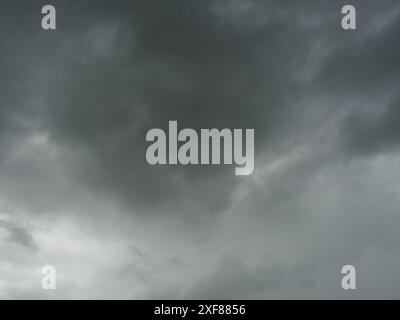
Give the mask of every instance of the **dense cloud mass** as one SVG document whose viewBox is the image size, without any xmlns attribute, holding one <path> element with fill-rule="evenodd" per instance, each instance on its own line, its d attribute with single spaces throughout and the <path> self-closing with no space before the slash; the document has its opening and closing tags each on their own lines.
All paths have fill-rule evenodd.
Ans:
<svg viewBox="0 0 400 320">
<path fill-rule="evenodd" d="M 45 32 L 41 27 L 43 1 L 6 0 L 0 6 L 0 298 L 78 298 L 245 298 L 399 298 L 400 236 L 400 129 L 399 60 L 400 4 L 395 0 L 373 1 L 351 0 L 357 11 L 357 30 L 344 31 L 341 27 L 343 1 L 319 0 L 295 1 L 247 0 L 51 1 L 57 10 L 57 30 Z M 177 120 L 180 128 L 255 128 L 255 172 L 249 176 L 234 176 L 232 166 L 150 166 L 146 161 L 146 133 L 153 128 L 167 129 L 169 120 Z M 349 263 L 357 268 L 357 291 L 341 290 L 341 267 Z M 57 291 L 44 291 L 40 284 L 43 265 L 55 265 L 57 272 Z"/>
</svg>

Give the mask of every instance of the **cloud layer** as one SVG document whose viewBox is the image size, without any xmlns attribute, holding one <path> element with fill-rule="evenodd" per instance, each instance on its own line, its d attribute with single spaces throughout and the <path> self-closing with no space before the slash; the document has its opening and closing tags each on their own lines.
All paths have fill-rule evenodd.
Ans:
<svg viewBox="0 0 400 320">
<path fill-rule="evenodd" d="M 0 8 L 0 88 L 0 298 L 395 298 L 399 298 L 400 282 L 396 280 L 399 267 L 399 198 L 400 187 L 398 109 L 400 5 L 393 0 L 372 3 L 356 0 L 351 2 L 357 9 L 357 31 L 343 31 L 340 25 L 342 1 L 314 0 L 285 2 L 248 0 L 178 1 L 53 1 L 57 11 L 57 31 L 45 31 L 40 28 L 41 3 L 18 1 L 2 1 Z M 177 120 L 181 128 L 254 128 L 256 135 L 256 166 L 253 176 L 238 177 L 226 166 L 148 166 L 145 157 L 147 130 L 157 127 L 167 129 L 169 120 Z M 340 289 L 341 266 L 354 263 L 358 271 L 357 290 L 349 293 Z M 57 291 L 42 291 L 40 268 L 48 264 L 55 265 L 58 277 Z"/>
</svg>

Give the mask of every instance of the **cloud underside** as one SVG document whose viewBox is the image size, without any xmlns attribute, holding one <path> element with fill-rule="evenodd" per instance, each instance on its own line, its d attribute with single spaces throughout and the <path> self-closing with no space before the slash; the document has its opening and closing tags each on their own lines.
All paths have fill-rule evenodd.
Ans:
<svg viewBox="0 0 400 320">
<path fill-rule="evenodd" d="M 282 3 L 275 1 L 96 1 L 86 0 L 76 3 L 53 1 L 57 11 L 57 31 L 43 31 L 40 27 L 40 5 L 24 1 L 3 1 L 0 6 L 0 71 L 0 298 L 398 298 L 400 286 L 397 275 L 399 264 L 399 149 L 399 57 L 400 7 L 394 0 L 371 3 L 352 1 L 357 10 L 357 30 L 343 31 L 340 25 L 342 1 L 294 1 Z M 167 129 L 169 120 L 176 120 L 180 128 L 255 128 L 255 172 L 249 177 L 236 177 L 232 166 L 150 166 L 146 161 L 146 133 L 153 128 Z M 358 272 L 358 291 L 350 294 L 340 289 L 341 266 L 354 263 Z M 60 279 L 56 292 L 44 292 L 40 287 L 40 267 L 49 264 L 55 265 Z"/>
</svg>

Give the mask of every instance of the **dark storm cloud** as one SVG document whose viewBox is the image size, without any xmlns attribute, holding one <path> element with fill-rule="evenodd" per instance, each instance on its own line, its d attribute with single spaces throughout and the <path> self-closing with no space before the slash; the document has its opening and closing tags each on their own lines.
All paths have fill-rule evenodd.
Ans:
<svg viewBox="0 0 400 320">
<path fill-rule="evenodd" d="M 2 228 L 8 232 L 7 240 L 13 243 L 26 247 L 35 251 L 38 249 L 37 245 L 33 237 L 30 233 L 25 227 L 21 225 L 16 222 L 8 220 L 0 220 L 0 228 Z"/>
<path fill-rule="evenodd" d="M 393 90 L 393 84 L 399 81 L 399 71 L 398 57 L 400 50 L 400 45 L 396 39 L 400 29 L 399 6 L 395 1 L 371 2 L 366 6 L 360 1 L 353 1 L 352 5 L 356 6 L 358 26 L 359 31 L 346 33 L 341 32 L 329 33 L 325 36 L 330 37 L 335 41 L 335 45 L 325 62 L 321 67 L 315 83 L 317 89 L 328 91 L 332 94 L 354 96 L 372 96 L 376 94 L 381 95 L 388 91 Z"/>
<path fill-rule="evenodd" d="M 301 79 L 302 65 L 308 60 L 316 43 L 326 38 L 328 42 L 339 39 L 338 5 L 327 1 L 320 1 L 310 4 L 279 5 L 273 1 L 249 1 L 244 5 L 237 1 L 163 1 L 137 2 L 115 1 L 112 6 L 106 1 L 83 1 L 76 4 L 58 1 L 58 30 L 48 34 L 32 26 L 24 31 L 31 37 L 20 43 L 10 40 L 17 52 L 9 71 L 18 74 L 24 82 L 4 81 L 7 88 L 2 107 L 4 126 L 8 132 L 16 131 L 21 134 L 21 124 L 48 132 L 53 142 L 63 147 L 65 152 L 64 163 L 69 173 L 92 191 L 96 190 L 130 207 L 150 211 L 217 212 L 227 208 L 233 187 L 242 180 L 232 175 L 232 167 L 151 167 L 145 161 L 146 142 L 144 138 L 148 130 L 155 127 L 166 128 L 169 120 L 178 120 L 180 128 L 254 128 L 256 133 L 256 154 L 290 140 L 293 146 L 315 117 L 304 102 L 299 108 L 298 102 L 313 94 L 310 84 L 331 86 L 327 81 L 343 84 L 342 78 L 357 84 L 366 77 L 362 72 L 365 61 L 383 48 L 387 41 L 380 40 L 364 46 L 361 57 L 355 57 L 353 45 L 340 42 L 339 55 L 329 56 L 310 83 Z M 27 10 L 29 17 L 21 26 L 33 23 L 35 16 L 33 9 Z M 341 70 L 340 64 L 352 65 L 357 71 Z M 22 7 L 18 1 L 10 10 L 17 11 Z M 20 25 L 17 35 L 26 37 Z M 13 125 L 14 118 L 27 120 Z M 388 34 L 389 41 L 394 33 Z M 324 88 L 319 94 L 326 94 Z"/>
<path fill-rule="evenodd" d="M 396 99 L 390 103 L 388 107 L 382 107 L 381 110 L 370 110 L 366 112 L 355 112 L 349 115 L 344 122 L 341 131 L 340 140 L 351 154 L 359 154 L 364 156 L 373 155 L 386 152 L 395 152 L 399 150 L 400 144 L 400 128 L 398 122 L 400 118 L 400 107 L 399 109 L 400 100 Z"/>
<path fill-rule="evenodd" d="M 305 14 L 308 7 L 280 8 L 271 2 L 251 2 L 250 12 L 242 17 L 231 17 L 225 1 L 159 1 L 130 3 L 122 1 L 114 3 L 107 19 L 106 10 L 110 5 L 100 2 L 85 1 L 80 5 L 63 4 L 58 12 L 61 22 L 57 31 L 51 36 L 44 38 L 40 35 L 40 48 L 35 47 L 39 60 L 39 72 L 43 75 L 41 93 L 46 98 L 40 116 L 42 127 L 56 143 L 66 147 L 66 161 L 70 171 L 92 190 L 98 190 L 134 207 L 152 209 L 159 207 L 166 211 L 218 212 L 227 207 L 230 194 L 239 179 L 232 174 L 232 168 L 168 167 L 151 167 L 145 161 L 145 133 L 153 127 L 166 127 L 169 120 L 178 120 L 180 127 L 203 128 L 256 128 L 256 148 L 263 148 L 279 139 L 288 139 L 301 123 L 303 110 L 299 111 L 295 103 L 304 85 L 296 79 L 296 65 L 308 55 L 313 40 L 309 27 L 292 18 L 297 14 Z M 261 8 L 268 13 L 266 21 L 260 24 L 241 19 L 250 19 Z M 275 18 L 274 12 L 280 13 L 279 19 Z M 301 42 L 290 40 L 301 37 Z"/>
<path fill-rule="evenodd" d="M 398 57 L 400 53 L 399 43 L 396 39 L 400 29 L 400 7 L 397 2 L 389 1 L 369 3 L 366 7 L 359 1 L 351 2 L 357 9 L 357 15 L 358 29 L 362 29 L 362 32 L 344 33 L 329 33 L 325 36 L 333 39 L 336 44 L 320 66 L 314 79 L 310 83 L 310 89 L 322 94 L 329 100 L 334 99 L 335 106 L 331 107 L 330 114 L 335 110 L 340 110 L 347 114 L 337 128 L 337 153 L 343 152 L 351 157 L 356 155 L 369 156 L 380 152 L 397 151 L 399 133 L 397 129 L 396 120 L 399 116 L 397 106 L 399 101 L 397 84 L 400 80 Z"/>
<path fill-rule="evenodd" d="M 206 298 L 343 297 L 338 281 L 340 265 L 359 262 L 367 289 L 357 296 L 371 296 L 377 286 L 370 280 L 381 269 L 396 274 L 389 265 L 398 266 L 398 192 L 397 153 L 400 135 L 398 127 L 399 34 L 400 8 L 396 0 L 368 2 L 352 0 L 357 9 L 357 31 L 342 31 L 340 9 L 347 1 L 314 0 L 300 1 L 178 0 L 122 1 L 51 1 L 57 7 L 57 31 L 47 33 L 40 28 L 40 7 L 48 2 L 12 0 L 1 2 L 0 22 L 0 200 L 21 208 L 21 217 L 34 217 L 35 233 L 14 222 L 13 213 L 0 223 L 8 238 L 1 246 L 3 260 L 15 261 L 10 264 L 0 264 L 0 273 L 10 280 L 0 279 L 0 296 L 44 296 L 35 289 L 38 278 L 15 267 L 54 263 L 66 271 L 60 297 L 128 297 L 171 298 L 171 292 L 177 296 Z M 180 128 L 255 128 L 257 170 L 249 177 L 235 177 L 232 167 L 212 166 L 185 167 L 177 166 L 151 167 L 145 160 L 147 130 L 157 127 L 167 128 L 169 120 L 178 120 Z M 382 284 L 382 291 L 391 296 L 398 296 L 397 282 Z M 25 280 L 33 286 L 20 293 L 16 282 Z M 371 155 L 384 155 L 380 162 L 368 162 Z M 147 216 L 164 215 L 158 219 L 142 219 L 144 211 Z M 26 257 L 23 248 L 38 249 Z M 269 254 L 269 261 L 259 262 L 259 258 Z M 38 211 L 49 215 L 32 215 Z"/>
<path fill-rule="evenodd" d="M 288 141 L 293 147 L 314 122 L 313 108 L 299 102 L 315 94 L 315 88 L 321 88 L 316 95 L 327 96 L 334 90 L 338 96 L 357 94 L 368 85 L 374 90 L 382 90 L 383 83 L 397 76 L 395 59 L 399 44 L 395 39 L 398 20 L 394 21 L 394 28 L 383 37 L 377 35 L 370 41 L 362 42 L 340 30 L 340 3 L 324 1 L 280 5 L 274 1 L 249 1 L 244 4 L 238 1 L 172 1 L 128 2 L 84 1 L 74 4 L 56 0 L 59 27 L 55 33 L 43 33 L 38 24 L 33 4 L 23 10 L 22 1 L 11 5 L 9 11 L 29 16 L 16 29 L 17 40 L 8 39 L 3 61 L 5 73 L 17 75 L 9 80 L 3 79 L 6 94 L 2 96 L 2 140 L 12 141 L 13 133 L 17 136 L 39 128 L 49 133 L 51 140 L 65 149 L 64 163 L 69 173 L 91 190 L 96 190 L 133 208 L 157 210 L 217 212 L 226 209 L 233 187 L 241 180 L 233 175 L 231 167 L 152 167 L 145 162 L 146 132 L 153 127 L 166 128 L 169 120 L 178 120 L 180 128 L 254 128 L 256 133 L 256 155 Z M 305 80 L 300 77 L 319 42 L 334 49 L 317 64 L 313 77 Z M 360 8 L 358 19 L 361 25 L 380 8 L 376 4 Z M 3 24 L 12 23 L 7 17 Z M 321 103 L 320 110 L 328 109 Z"/>
</svg>

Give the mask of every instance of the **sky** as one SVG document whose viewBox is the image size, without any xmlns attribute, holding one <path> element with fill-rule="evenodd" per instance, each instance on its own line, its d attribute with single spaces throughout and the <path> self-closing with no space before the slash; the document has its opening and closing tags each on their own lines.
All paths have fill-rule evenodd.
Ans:
<svg viewBox="0 0 400 320">
<path fill-rule="evenodd" d="M 399 1 L 265 0 L 155 0 L 139 1 L 123 0 L 39 1 L 3 0 L 0 5 L 0 299 L 400 299 L 400 113 L 400 41 L 400 5 Z M 146 161 L 146 133 L 153 128 L 167 129 L 169 121 L 176 120 L 180 128 L 255 129 L 255 170 L 250 176 L 235 176 L 233 166 L 150 166 Z M 48 31 L 41 29 L 41 7 L 51 3 L 57 10 L 57 29 Z M 53 264 L 57 273 L 57 290 L 42 290 L 41 267 Z M 343 30 L 341 8 L 350 3 L 357 9 L 357 30 Z M 357 290 L 342 290 L 342 266 L 353 265 L 357 272 Z"/>
</svg>

